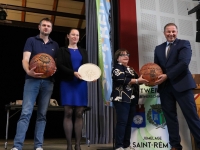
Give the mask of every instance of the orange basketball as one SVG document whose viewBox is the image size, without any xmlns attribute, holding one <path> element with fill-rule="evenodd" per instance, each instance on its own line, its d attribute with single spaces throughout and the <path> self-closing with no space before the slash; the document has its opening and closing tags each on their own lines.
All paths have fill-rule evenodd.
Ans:
<svg viewBox="0 0 200 150">
<path fill-rule="evenodd" d="M 140 76 L 141 74 L 143 78 L 149 81 L 148 86 L 153 86 L 155 85 L 155 81 L 157 80 L 159 75 L 163 74 L 163 72 L 160 66 L 154 63 L 148 63 L 144 65 L 143 65 L 139 72 L 140 72 Z"/>
<path fill-rule="evenodd" d="M 42 78 L 46 78 L 52 75 L 53 74 L 56 67 L 54 59 L 49 55 L 45 53 L 40 53 L 36 55 L 31 59 L 29 66 L 30 69 L 34 67 L 36 67 L 36 69 L 34 71 L 37 73 L 45 73 L 42 76 Z"/>
</svg>

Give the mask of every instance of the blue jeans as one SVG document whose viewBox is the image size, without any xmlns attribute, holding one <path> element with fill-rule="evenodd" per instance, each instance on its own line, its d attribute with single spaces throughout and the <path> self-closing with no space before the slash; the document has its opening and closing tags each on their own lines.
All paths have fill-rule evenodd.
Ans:
<svg viewBox="0 0 200 150">
<path fill-rule="evenodd" d="M 130 146 L 131 127 L 131 125 L 133 121 L 133 117 L 136 110 L 136 103 L 133 103 L 119 102 L 115 101 L 117 102 L 113 102 L 114 107 L 115 107 L 117 119 L 116 129 L 115 134 L 115 149 L 122 147 L 122 148 L 126 148 Z M 135 101 L 135 100 L 136 99 L 132 100 Z"/>
<path fill-rule="evenodd" d="M 46 114 L 53 89 L 53 82 L 49 81 L 50 80 L 38 79 L 26 79 L 24 87 L 23 99 L 22 110 L 20 118 L 18 121 L 17 126 L 16 134 L 14 140 L 14 146 L 12 147 L 16 147 L 18 150 L 22 150 L 24 139 L 25 141 L 25 136 L 28 128 L 34 105 L 36 101 L 37 95 L 38 97 L 38 102 L 37 115 L 35 127 L 34 142 L 34 148 L 42 147 L 43 143 L 43 137 L 46 124 Z"/>
</svg>

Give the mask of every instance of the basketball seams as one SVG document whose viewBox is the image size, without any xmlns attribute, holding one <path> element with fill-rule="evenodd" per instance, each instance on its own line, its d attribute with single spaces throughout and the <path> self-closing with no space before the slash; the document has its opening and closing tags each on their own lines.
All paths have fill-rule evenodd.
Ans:
<svg viewBox="0 0 200 150">
<path fill-rule="evenodd" d="M 36 67 L 36 69 L 34 71 L 37 73 L 45 73 L 42 76 L 42 78 L 46 78 L 50 76 L 54 73 L 55 67 L 55 62 L 53 58 L 48 54 L 44 53 L 40 53 L 36 55 L 31 59 L 29 66 L 30 69 L 34 67 Z"/>
</svg>

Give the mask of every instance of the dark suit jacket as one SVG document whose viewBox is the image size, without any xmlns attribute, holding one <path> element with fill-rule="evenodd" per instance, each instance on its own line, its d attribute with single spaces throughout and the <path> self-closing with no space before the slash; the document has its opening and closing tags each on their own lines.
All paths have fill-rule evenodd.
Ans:
<svg viewBox="0 0 200 150">
<path fill-rule="evenodd" d="M 167 58 L 166 58 L 165 54 L 166 44 L 167 46 L 166 42 L 165 42 L 160 45 L 156 46 L 154 56 L 154 62 L 159 65 L 162 69 L 164 74 L 167 74 L 168 79 L 165 82 L 158 86 L 158 92 L 159 92 L 170 82 L 176 91 L 181 92 L 185 91 L 189 89 L 192 89 L 196 87 L 196 85 L 190 71 L 189 70 L 189 65 L 191 58 L 192 53 L 191 48 L 189 41 L 184 40 L 176 39 L 171 47 L 170 51 Z"/>
<path fill-rule="evenodd" d="M 58 75 L 59 73 L 60 80 L 63 80 L 68 81 L 73 80 L 74 74 L 73 66 L 72 65 L 71 58 L 69 50 L 67 46 L 63 47 L 62 47 L 58 50 L 57 55 L 57 60 L 56 60 Z M 82 64 L 88 63 L 88 57 L 87 52 L 86 50 L 81 48 L 82 47 L 78 47 L 79 50 L 81 55 L 82 55 Z"/>
</svg>

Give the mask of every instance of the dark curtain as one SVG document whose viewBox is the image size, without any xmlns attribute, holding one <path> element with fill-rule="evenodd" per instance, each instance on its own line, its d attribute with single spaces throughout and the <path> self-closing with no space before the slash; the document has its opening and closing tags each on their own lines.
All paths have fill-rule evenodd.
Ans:
<svg viewBox="0 0 200 150">
<path fill-rule="evenodd" d="M 98 66 L 98 61 L 97 57 L 98 53 L 97 34 L 97 26 L 96 7 L 96 1 L 94 0 L 85 0 L 86 12 L 86 50 L 88 51 L 89 61 L 91 63 L 97 64 Z M 89 132 L 87 134 L 91 144 L 94 143 L 98 143 L 99 139 L 99 125 L 98 121 L 99 117 L 98 114 L 99 114 L 98 110 L 99 110 L 98 104 L 100 93 L 98 92 L 99 88 L 99 81 L 95 82 L 88 83 L 88 105 L 92 107 L 91 111 L 86 114 L 87 116 L 87 127 L 86 125 L 87 130 L 85 131 Z"/>
</svg>

